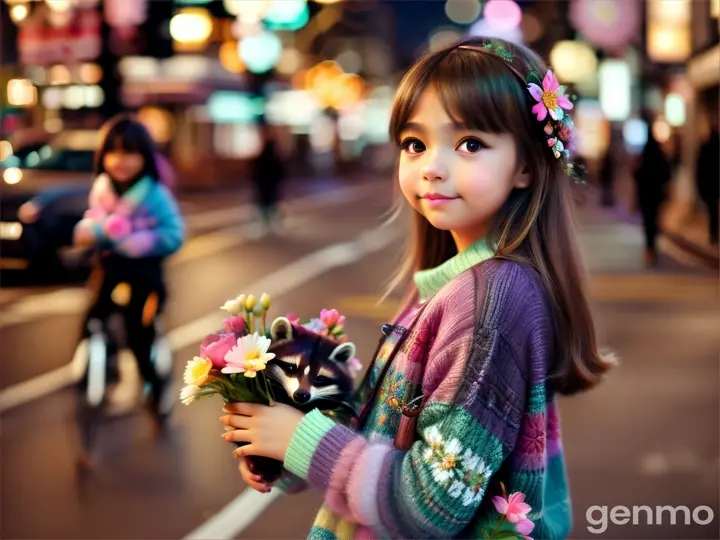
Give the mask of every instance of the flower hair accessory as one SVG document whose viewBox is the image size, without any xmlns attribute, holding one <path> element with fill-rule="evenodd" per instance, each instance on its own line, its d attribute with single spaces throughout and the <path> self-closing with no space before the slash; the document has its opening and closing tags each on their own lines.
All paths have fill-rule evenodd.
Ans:
<svg viewBox="0 0 720 540">
<path fill-rule="evenodd" d="M 546 136 L 547 145 L 551 150 L 555 158 L 563 160 L 563 169 L 566 174 L 577 181 L 581 181 L 577 165 L 570 161 L 570 155 L 575 146 L 574 133 L 574 124 L 567 111 L 573 109 L 573 104 L 566 93 L 566 87 L 560 84 L 550 68 L 542 79 L 536 70 L 532 70 L 525 77 L 512 62 L 513 54 L 505 45 L 488 41 L 483 45 L 483 49 L 496 55 L 505 61 L 514 73 L 526 84 L 529 93 L 536 103 L 532 108 L 532 112 L 539 122 L 544 122 L 543 131 Z"/>
</svg>

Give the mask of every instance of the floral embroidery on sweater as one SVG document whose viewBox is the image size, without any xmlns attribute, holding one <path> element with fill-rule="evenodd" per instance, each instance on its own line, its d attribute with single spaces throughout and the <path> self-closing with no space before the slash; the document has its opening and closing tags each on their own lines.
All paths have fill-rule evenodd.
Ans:
<svg viewBox="0 0 720 540">
<path fill-rule="evenodd" d="M 454 498 L 462 498 L 463 507 L 478 503 L 482 498 L 489 479 L 492 474 L 492 470 L 481 457 L 475 454 L 469 449 L 463 450 L 461 442 L 454 438 L 448 441 L 444 440 L 441 432 L 436 424 L 427 428 L 424 433 L 429 446 L 425 451 L 424 458 L 427 463 L 431 465 L 434 480 L 447 490 L 449 495 Z"/>
</svg>

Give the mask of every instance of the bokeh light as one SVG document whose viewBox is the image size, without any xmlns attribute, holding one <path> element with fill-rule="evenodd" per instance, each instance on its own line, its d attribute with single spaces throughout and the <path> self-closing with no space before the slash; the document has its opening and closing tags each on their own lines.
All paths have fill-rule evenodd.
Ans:
<svg viewBox="0 0 720 540">
<path fill-rule="evenodd" d="M 522 11 L 519 5 L 512 0 L 489 0 L 485 6 L 483 16 L 492 26 L 505 29 L 510 29 L 519 27 L 522 20 Z"/>
<path fill-rule="evenodd" d="M 447 0 L 445 4 L 445 15 L 453 22 L 459 24 L 470 24 L 477 20 L 480 15 L 482 8 L 480 0 Z"/>
<path fill-rule="evenodd" d="M 282 53 L 282 44 L 279 38 L 275 34 L 264 31 L 259 34 L 243 38 L 239 43 L 238 50 L 240 58 L 248 70 L 254 73 L 263 73 L 268 71 L 276 65 Z"/>
</svg>

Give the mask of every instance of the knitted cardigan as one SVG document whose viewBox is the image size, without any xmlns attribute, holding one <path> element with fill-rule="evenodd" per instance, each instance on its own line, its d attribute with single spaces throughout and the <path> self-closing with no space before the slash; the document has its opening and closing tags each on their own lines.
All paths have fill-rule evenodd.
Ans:
<svg viewBox="0 0 720 540">
<path fill-rule="evenodd" d="M 548 380 L 553 360 L 553 323 L 546 294 L 537 271 L 521 263 L 493 258 L 482 240 L 440 266 L 414 275 L 418 294 L 393 325 L 386 325 L 373 364 L 359 390 L 361 399 L 368 400 L 363 419 L 354 429 L 336 423 L 317 410 L 306 415 L 297 428 L 285 457 L 285 490 L 297 491 L 303 484 L 325 492 L 325 503 L 316 518 L 309 539 L 393 538 L 481 538 L 494 527 L 499 516 L 492 503 L 502 481 L 507 493 L 523 492 L 532 510 L 528 516 L 535 524 L 532 538 L 566 539 L 571 527 L 571 513 L 556 401 Z M 422 402 L 422 410 L 408 431 L 408 403 Z M 411 433 L 409 443 L 398 445 L 399 430 Z"/>
</svg>

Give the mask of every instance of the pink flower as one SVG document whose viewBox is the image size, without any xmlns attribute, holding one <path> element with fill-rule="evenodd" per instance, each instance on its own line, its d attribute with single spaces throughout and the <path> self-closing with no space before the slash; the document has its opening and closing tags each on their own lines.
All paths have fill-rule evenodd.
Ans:
<svg viewBox="0 0 720 540">
<path fill-rule="evenodd" d="M 245 321 L 243 316 L 235 316 L 224 319 L 223 326 L 224 330 L 228 332 L 243 333 L 245 329 Z"/>
<path fill-rule="evenodd" d="M 129 235 L 132 230 L 132 226 L 130 221 L 126 217 L 115 214 L 113 214 L 106 219 L 103 225 L 103 229 L 108 238 L 114 241 L 121 239 Z"/>
<path fill-rule="evenodd" d="M 496 510 L 501 514 L 505 515 L 508 522 L 515 524 L 527 519 L 527 514 L 531 511 L 531 507 L 523 501 L 526 499 L 524 494 L 520 492 L 516 492 L 509 495 L 508 499 L 498 496 L 493 497 L 493 503 Z"/>
<path fill-rule="evenodd" d="M 297 324 L 299 323 L 299 319 L 297 315 L 293 313 L 287 313 L 285 316 L 285 318 L 287 318 L 291 324 Z"/>
<path fill-rule="evenodd" d="M 528 519 L 523 519 L 516 524 L 516 528 L 517 532 L 521 534 L 527 540 L 533 540 L 529 535 L 531 533 L 535 526 L 534 522 Z"/>
<path fill-rule="evenodd" d="M 541 89 L 536 83 L 529 83 L 528 89 L 533 98 L 539 102 L 532 108 L 532 112 L 537 116 L 537 121 L 543 121 L 547 117 L 548 113 L 553 120 L 560 120 L 564 117 L 563 109 L 568 110 L 572 109 L 573 105 L 569 100 L 565 94 L 565 87 L 561 86 L 551 70 L 549 69 L 542 82 L 543 87 Z"/>
<path fill-rule="evenodd" d="M 205 338 L 200 347 L 200 356 L 207 358 L 211 361 L 214 367 L 218 368 L 222 368 L 226 366 L 225 355 L 237 344 L 237 340 L 233 334 L 211 334 Z"/>
<path fill-rule="evenodd" d="M 345 322 L 345 317 L 340 315 L 339 311 L 335 309 L 328 310 L 322 309 L 320 316 L 320 320 L 329 328 L 336 326 L 340 326 Z"/>
<path fill-rule="evenodd" d="M 89 209 L 85 211 L 84 216 L 85 218 L 90 219 L 97 222 L 103 221 L 107 217 L 107 213 L 101 208 L 96 206 Z"/>
</svg>

